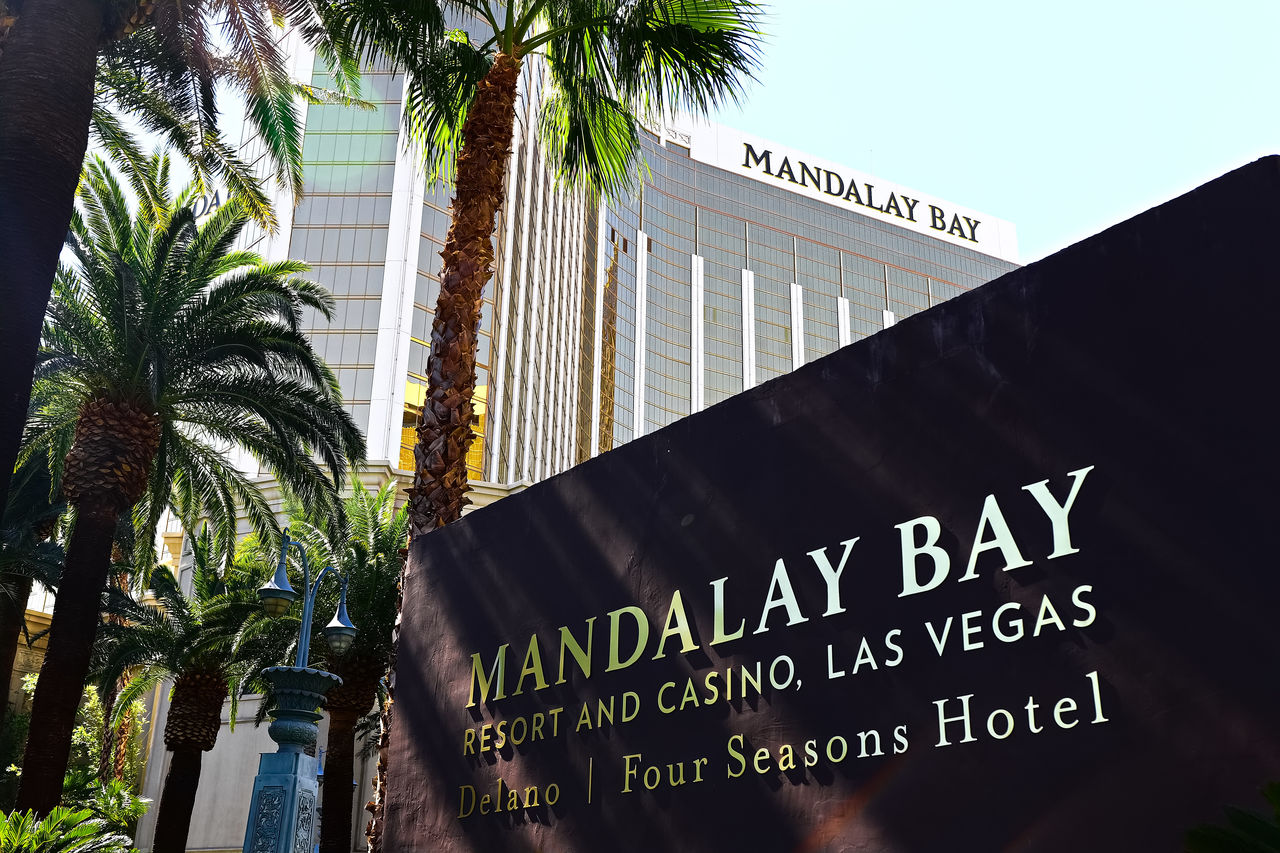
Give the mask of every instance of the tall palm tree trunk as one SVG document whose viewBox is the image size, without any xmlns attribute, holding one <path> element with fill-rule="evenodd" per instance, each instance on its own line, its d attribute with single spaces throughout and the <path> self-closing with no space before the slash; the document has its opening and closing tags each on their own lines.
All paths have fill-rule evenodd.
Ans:
<svg viewBox="0 0 1280 853">
<path fill-rule="evenodd" d="M 0 46 L 0 188 L 0 293 L 4 293 L 5 309 L 0 315 L 0 438 L 0 496 L 7 493 L 26 416 L 40 332 L 86 149 L 92 108 L 96 50 L 106 5 L 100 0 L 25 0 L 18 19 Z"/>
<path fill-rule="evenodd" d="M 417 431 L 414 486 L 409 491 L 410 534 L 416 536 L 457 520 L 467 503 L 467 453 L 471 442 L 477 345 L 483 289 L 494 273 L 492 241 L 496 215 L 503 202 L 506 173 L 510 158 L 520 57 L 500 53 L 478 87 L 464 124 L 462 146 L 457 159 L 456 186 L 451 225 L 441 254 L 444 261 L 427 366 L 428 387 Z M 393 649 L 388 697 L 381 722 L 377 775 L 367 834 L 371 853 L 380 853 L 384 815 L 388 746 L 393 713 L 395 653 Z M 412 549 L 405 574 L 412 574 Z"/>
<path fill-rule="evenodd" d="M 113 721 L 116 700 L 128 679 L 122 676 L 110 685 L 100 698 L 103 714 L 101 737 L 102 746 L 99 757 L 98 776 L 105 783 L 106 779 L 112 778 L 119 750 L 128 720 L 123 721 L 119 732 Z M 118 590 L 124 591 L 128 582 L 121 572 L 109 572 L 109 579 L 111 586 Z M 123 624 L 123 620 L 109 613 L 106 619 L 116 624 Z M 121 561 L 121 556 L 113 549 L 112 562 L 118 565 Z"/>
<path fill-rule="evenodd" d="M 352 841 L 352 804 L 354 793 L 354 754 L 355 726 L 361 713 L 346 708 L 338 709 L 330 708 L 324 767 L 324 782 L 322 790 L 322 815 L 319 853 L 350 853 Z"/>
<path fill-rule="evenodd" d="M 83 404 L 76 424 L 74 441 L 63 466 L 63 492 L 77 512 L 51 619 L 49 641 L 32 705 L 32 717 L 16 808 L 35 810 L 41 817 L 58 805 L 71 747 L 75 716 L 88 672 L 92 648 L 99 627 L 102 596 L 111 566 L 112 548 L 119 518 L 144 492 L 160 439 L 160 422 L 156 415 L 138 404 L 98 397 Z"/>
<path fill-rule="evenodd" d="M 152 853 L 181 853 L 185 852 L 191 817 L 200 780 L 203 750 L 196 748 L 174 750 L 159 803 Z"/>
<path fill-rule="evenodd" d="M 164 732 L 165 747 L 173 753 L 160 800 L 152 853 L 184 853 L 201 772 L 202 753 L 214 748 L 221 725 L 221 711 L 228 692 L 226 676 L 222 672 L 194 670 L 180 673 L 175 681 L 169 713 Z"/>
<path fill-rule="evenodd" d="M 99 619 L 102 591 L 106 582 L 119 511 L 109 507 L 94 508 L 80 507 L 67 550 L 66 561 L 52 616 L 48 644 L 32 704 L 30 725 L 16 809 L 33 810 L 42 817 L 58 805 L 70 752 L 74 722 L 88 672 L 92 646 Z"/>
<path fill-rule="evenodd" d="M 98 764 L 98 779 L 104 783 L 111 778 L 114 766 L 118 735 L 116 727 L 112 723 L 116 700 L 119 694 L 121 682 L 116 681 L 99 697 L 103 715 L 102 726 L 99 734 L 101 742 Z"/>
<path fill-rule="evenodd" d="M 457 164 L 456 196 L 453 201 L 452 220 L 444 248 L 440 292 L 435 310 L 427 368 L 428 386 L 416 437 L 414 487 L 409 490 L 411 537 L 457 520 L 467 503 L 467 453 L 473 437 L 472 426 L 476 359 L 483 290 L 493 274 L 493 235 L 496 215 L 503 202 L 505 178 L 510 155 L 520 61 L 501 53 L 479 86 L 463 128 L 463 141 Z"/>
<path fill-rule="evenodd" d="M 31 593 L 33 582 L 30 577 L 10 576 L 0 580 L 0 682 L 7 692 L 12 681 L 15 662 L 22 631 L 26 605 Z"/>
</svg>

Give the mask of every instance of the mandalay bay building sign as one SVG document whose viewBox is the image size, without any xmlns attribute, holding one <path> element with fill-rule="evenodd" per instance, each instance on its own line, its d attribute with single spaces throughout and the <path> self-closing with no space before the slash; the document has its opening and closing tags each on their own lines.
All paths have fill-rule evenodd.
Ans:
<svg viewBox="0 0 1280 853">
<path fill-rule="evenodd" d="M 1257 394 L 1274 360 L 1270 318 L 1280 311 L 1280 288 L 1256 287 L 1274 279 L 1273 231 L 1280 229 L 1280 158 L 1270 158 L 777 379 L 596 458 L 414 542 L 397 669 L 385 845 L 401 853 L 436 851 L 824 851 L 1179 851 L 1193 830 L 1225 821 L 1228 807 L 1267 811 L 1258 790 L 1280 779 L 1280 679 L 1274 616 L 1280 585 L 1269 540 L 1280 468 L 1267 396 Z M 956 241 L 1000 235 L 990 220 L 893 187 L 859 185 L 858 198 L 930 230 L 934 205 Z M 1229 329 L 1197 325 L 1204 281 L 1257 306 Z M 825 193 L 828 171 L 772 150 L 767 167 Z M 1241 212 L 1228 228 L 1213 213 L 1223 208 Z M 746 167 L 763 169 L 765 148 Z"/>
</svg>

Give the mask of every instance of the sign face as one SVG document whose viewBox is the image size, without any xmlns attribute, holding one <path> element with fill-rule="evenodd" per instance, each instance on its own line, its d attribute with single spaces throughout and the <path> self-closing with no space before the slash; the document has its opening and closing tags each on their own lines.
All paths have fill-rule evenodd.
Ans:
<svg viewBox="0 0 1280 853">
<path fill-rule="evenodd" d="M 1038 851 L 1180 850 L 1190 828 L 1223 820 L 1225 806 L 1264 809 L 1258 789 L 1280 778 L 1280 645 L 1274 630 L 1280 591 L 1274 532 L 1280 464 L 1270 396 L 1277 294 L 1271 236 L 1280 229 L 1280 160 L 1269 158 L 1040 262 L 478 512 L 415 542 L 406 586 L 389 769 L 386 849 L 400 851 Z M 1206 297 L 1216 304 L 1251 305 L 1228 325 L 1204 323 Z M 1223 208 L 1241 214 L 1227 229 L 1216 214 Z"/>
<path fill-rule="evenodd" d="M 1015 263 L 1019 262 L 1015 228 L 1012 223 L 831 162 L 749 134 L 715 124 L 691 124 L 683 127 L 669 126 L 661 130 L 663 139 L 688 148 L 691 158 L 761 182 L 863 214 L 876 222 L 887 223 Z"/>
</svg>

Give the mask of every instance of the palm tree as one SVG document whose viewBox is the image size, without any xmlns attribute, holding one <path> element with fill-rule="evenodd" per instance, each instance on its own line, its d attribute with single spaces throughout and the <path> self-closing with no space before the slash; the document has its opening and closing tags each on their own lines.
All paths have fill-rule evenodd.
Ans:
<svg viewBox="0 0 1280 853">
<path fill-rule="evenodd" d="M 311 664 L 341 676 L 343 683 L 328 692 L 324 704 L 330 718 L 325 748 L 320 853 L 348 853 L 351 845 L 354 768 L 357 723 L 375 707 L 391 650 L 399 597 L 398 583 L 408 539 L 407 507 L 395 508 L 396 482 L 389 482 L 375 493 L 356 480 L 342 516 L 332 519 L 290 505 L 290 535 L 306 549 L 310 566 L 332 565 L 347 582 L 346 600 L 350 617 L 359 629 L 350 647 L 339 655 L 324 640 L 321 625 L 313 625 Z M 253 647 L 258 657 L 250 667 L 253 675 L 240 684 L 245 691 L 269 692 L 269 685 L 255 674 L 280 662 L 299 635 L 299 617 L 295 615 L 277 618 L 248 620 L 238 640 L 238 655 Z M 268 540 L 247 540 L 239 558 L 260 567 L 259 571 L 270 573 L 279 550 L 265 545 Z M 339 585 L 330 583 L 319 590 L 316 613 L 334 613 L 339 603 Z"/>
<path fill-rule="evenodd" d="M 276 41 L 280 31 L 272 22 L 287 18 L 330 63 L 341 86 L 354 66 L 348 48 L 333 39 L 316 14 L 330 5 L 321 0 L 0 0 L 0 258 L 0 290 L 7 298 L 0 319 L 0 463 L 0 494 L 6 493 L 18 451 L 44 315 L 85 156 L 96 98 L 95 79 L 128 110 L 145 109 L 122 74 L 147 77 L 151 96 L 177 99 L 171 105 L 192 150 L 199 149 L 211 170 L 232 181 L 241 174 L 217 135 L 215 83 L 225 82 L 250 96 L 248 119 L 294 187 L 301 186 L 301 143 L 294 97 Z M 114 73 L 98 74 L 100 56 Z M 160 129 L 176 141 L 172 127 Z M 220 41 L 229 47 L 224 53 L 216 48 Z"/>
<path fill-rule="evenodd" d="M 512 0 L 504 4 L 442 0 L 420 3 L 416 29 L 393 30 L 371 9 L 350 9 L 353 43 L 388 56 L 409 75 L 406 121 L 434 174 L 455 177 L 456 193 L 446 242 L 426 374 L 430 378 L 417 431 L 414 486 L 410 491 L 410 525 L 415 536 L 457 520 L 468 501 L 466 463 L 472 432 L 477 338 L 483 287 L 492 276 L 494 218 L 502 203 L 514 121 L 518 76 L 525 56 L 542 54 L 550 84 L 540 115 L 540 138 L 553 171 L 566 183 L 581 182 L 602 193 L 616 195 L 628 189 L 634 176 L 640 119 L 660 120 L 682 110 L 704 114 L 723 102 L 738 100 L 757 63 L 760 11 L 750 0 Z M 478 17 L 478 43 L 445 25 L 445 11 Z M 376 845 L 379 829 L 372 827 L 371 842 Z"/>
<path fill-rule="evenodd" d="M 347 853 L 351 848 L 355 744 L 357 722 L 374 708 L 391 650 L 399 595 L 398 584 L 408 538 L 408 508 L 395 509 L 396 485 L 389 482 L 374 494 L 357 481 L 352 496 L 345 501 L 345 518 L 337 525 L 323 525 L 301 519 L 294 521 L 295 531 L 319 561 L 329 562 L 341 569 L 348 583 L 347 604 L 351 618 L 359 630 L 350 648 L 339 655 L 317 637 L 312 645 L 320 666 L 342 677 L 343 684 L 327 693 L 325 705 L 330 718 L 325 753 L 320 853 Z M 331 587 L 328 592 L 330 610 L 337 602 Z"/>
<path fill-rule="evenodd" d="M 200 517 L 232 518 L 240 506 L 258 530 L 271 531 L 276 525 L 260 491 L 223 456 L 230 447 L 246 448 L 304 503 L 338 513 L 337 489 L 350 463 L 363 459 L 363 437 L 342 406 L 333 374 L 317 357 L 300 328 L 304 307 L 328 315 L 333 301 L 319 286 L 298 277 L 306 266 L 290 261 L 268 264 L 254 254 L 230 249 L 247 220 L 240 204 L 227 203 L 197 227 L 190 189 L 170 200 L 167 157 L 155 155 L 145 173 L 129 175 L 137 187 L 138 213 L 132 216 L 120 183 L 100 159 L 87 168 L 68 242 L 76 263 L 59 270 L 44 334 L 27 452 L 46 454 L 76 515 L 52 620 L 50 639 L 35 697 L 18 806 L 45 813 L 57 803 L 68 752 L 74 711 L 86 675 L 117 522 L 145 493 L 164 494 L 189 530 Z"/>
<path fill-rule="evenodd" d="M 540 135 L 550 166 L 564 183 L 581 183 L 610 196 L 630 190 L 635 174 L 641 119 L 658 121 L 682 111 L 703 114 L 723 103 L 738 100 L 757 63 L 760 9 L 752 0 L 514 0 L 503 5 L 475 0 L 416 0 L 411 14 L 398 15 L 381 5 L 349 0 L 333 4 L 341 11 L 341 41 L 366 54 L 386 57 L 410 78 L 404 119 L 415 142 L 423 148 L 432 177 L 453 178 L 456 188 L 426 371 L 430 378 L 418 430 L 415 479 L 410 495 L 411 529 L 414 536 L 456 520 L 467 503 L 466 457 L 470 445 L 477 337 L 482 289 L 492 276 L 494 219 L 502 203 L 514 122 L 518 75 L 525 56 L 543 56 L 550 83 L 540 114 Z M 446 25 L 447 14 L 474 16 L 479 42 Z"/>
<path fill-rule="evenodd" d="M 123 710 L 166 679 L 174 679 L 173 691 L 163 735 L 166 748 L 173 754 L 159 803 L 153 850 L 157 853 L 184 852 L 201 771 L 202 753 L 213 749 L 220 730 L 222 706 L 245 671 L 245 660 L 232 653 L 235 639 L 242 624 L 260 609 L 256 590 L 270 574 L 248 571 L 240 564 L 220 578 L 211 538 L 206 530 L 193 543 L 192 593 L 185 595 L 173 573 L 159 566 L 151 577 L 154 604 L 140 604 L 121 590 L 112 590 L 109 608 L 119 619 L 102 625 L 98 642 L 103 661 L 99 669 L 99 689 L 105 691 L 127 676 L 116 705 Z"/>
<path fill-rule="evenodd" d="M 64 556 L 61 546 L 51 538 L 55 525 L 65 509 L 65 502 L 56 497 L 46 461 L 38 458 L 29 460 L 15 472 L 0 533 L 0 683 L 6 687 L 10 684 L 19 641 L 25 626 L 25 610 L 34 584 L 37 580 L 50 590 L 56 588 Z"/>
</svg>

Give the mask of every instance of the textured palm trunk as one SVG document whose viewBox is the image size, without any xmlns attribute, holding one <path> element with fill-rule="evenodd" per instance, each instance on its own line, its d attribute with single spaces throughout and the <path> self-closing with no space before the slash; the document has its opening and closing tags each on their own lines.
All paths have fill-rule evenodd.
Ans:
<svg viewBox="0 0 1280 853">
<path fill-rule="evenodd" d="M 127 682 L 127 677 L 121 677 L 108 688 L 101 697 L 103 716 L 101 739 L 102 747 L 99 757 L 98 779 L 105 781 L 110 778 L 118 778 L 113 773 L 124 732 L 123 724 L 118 732 L 112 721 L 116 701 L 122 688 Z M 113 588 L 123 591 L 126 585 L 125 577 L 119 573 L 113 573 L 108 576 Z M 107 621 L 113 624 L 122 625 L 125 621 L 115 614 L 108 614 Z M 119 563 L 121 558 L 113 549 L 112 562 Z"/>
<path fill-rule="evenodd" d="M 479 85 L 463 129 L 463 141 L 457 164 L 456 196 L 453 201 L 451 225 L 444 245 L 440 292 L 435 309 L 427 368 L 428 386 L 417 430 L 414 487 L 409 491 L 411 535 L 418 535 L 457 520 L 467 503 L 467 453 L 474 436 L 472 426 L 477 348 L 483 290 L 493 274 L 494 257 L 492 243 L 496 215 L 502 204 L 514 122 L 514 108 L 520 64 L 518 59 L 499 53 L 490 72 Z"/>
<path fill-rule="evenodd" d="M 116 702 L 120 688 L 120 682 L 116 681 L 100 698 L 103 716 L 102 729 L 100 734 L 101 746 L 98 765 L 98 779 L 104 782 L 112 776 L 115 756 L 118 739 L 118 734 L 112 722 Z"/>
<path fill-rule="evenodd" d="M 32 704 L 31 720 L 17 802 L 18 810 L 33 810 L 41 817 L 58 805 L 70 751 L 76 711 L 87 677 L 92 648 L 100 621 L 101 601 L 111 564 L 112 547 L 119 518 L 143 493 L 160 439 L 160 422 L 155 414 L 134 403 L 98 398 L 85 402 L 78 417 L 73 444 L 63 467 L 63 492 L 76 510 L 76 521 L 70 539 L 50 625 L 48 644 Z"/>
<path fill-rule="evenodd" d="M 21 636 L 26 604 L 30 596 L 33 582 L 31 578 L 13 575 L 0 580 L 0 682 L 7 691 L 12 681 L 17 652 Z"/>
<path fill-rule="evenodd" d="M 174 750 L 159 803 L 152 853 L 181 853 L 185 852 L 191 817 L 200 780 L 203 750 L 197 747 Z"/>
<path fill-rule="evenodd" d="M 456 171 L 456 196 L 453 201 L 452 220 L 444 248 L 440 292 L 435 311 L 427 369 L 428 387 L 417 431 L 414 486 L 408 493 L 411 538 L 457 520 L 467 503 L 467 453 L 474 437 L 472 426 L 477 347 L 483 289 L 494 273 L 492 239 L 497 214 L 503 202 L 505 180 L 510 157 L 520 59 L 501 53 L 479 85 L 465 121 Z M 388 700 L 381 725 L 375 794 L 367 834 L 371 853 L 380 853 L 388 744 L 393 712 L 395 654 L 393 650 Z M 413 572 L 412 550 L 404 578 Z"/>
<path fill-rule="evenodd" d="M 354 732 L 360 713 L 349 709 L 330 709 L 324 766 L 324 782 L 322 790 L 322 815 L 319 853 L 350 853 L 352 845 L 354 782 Z"/>
<path fill-rule="evenodd" d="M 175 682 L 170 708 L 164 731 L 164 744 L 173 754 L 159 804 L 152 853 L 184 853 L 201 772 L 202 752 L 213 749 L 221 726 L 221 711 L 228 692 L 227 680 L 221 672 L 190 671 L 179 674 Z"/>
<path fill-rule="evenodd" d="M 119 731 L 116 736 L 111 776 L 115 781 L 124 782 L 129 756 L 129 746 L 134 734 L 134 715 L 130 713 L 123 718 Z"/>
<path fill-rule="evenodd" d="M 352 844 L 354 783 L 355 727 L 361 716 L 369 712 L 376 700 L 383 661 L 371 659 L 357 652 L 348 656 L 332 670 L 343 679 L 343 684 L 326 694 L 326 707 L 330 716 L 326 747 L 322 796 L 323 818 L 321 822 L 320 853 L 349 853 Z"/>
<path fill-rule="evenodd" d="M 64 569 L 52 616 L 48 644 L 32 704 L 31 719 L 16 809 L 33 810 L 42 817 L 59 804 L 76 714 L 87 676 L 92 646 L 98 626 L 102 591 L 105 586 L 118 513 L 108 507 L 97 511 L 84 508 L 79 511 L 68 547 Z"/>
<path fill-rule="evenodd" d="M 92 104 L 97 43 L 102 28 L 105 4 L 98 0 L 24 0 L 20 15 L 0 46 L 0 187 L 0 293 L 4 294 L 5 308 L 0 314 L 0 475 L 0 495 L 7 493 L 26 416 L 41 326 L 62 245 L 73 208 L 75 191 L 87 145 Z"/>
</svg>

